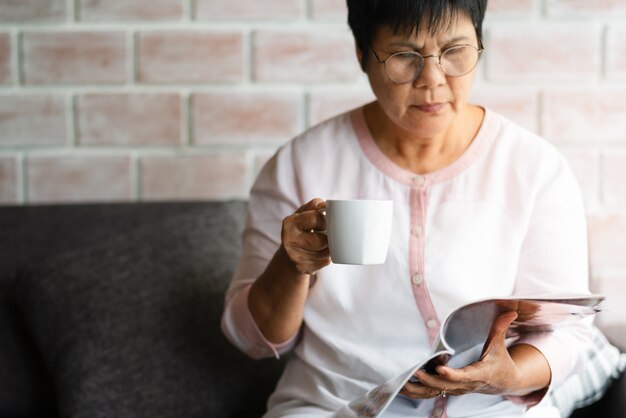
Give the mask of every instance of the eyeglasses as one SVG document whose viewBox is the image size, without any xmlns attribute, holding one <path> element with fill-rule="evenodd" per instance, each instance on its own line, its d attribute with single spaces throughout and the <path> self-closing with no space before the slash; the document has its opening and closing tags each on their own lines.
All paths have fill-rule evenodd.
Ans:
<svg viewBox="0 0 626 418">
<path fill-rule="evenodd" d="M 413 51 L 405 51 L 392 54 L 382 61 L 371 46 L 370 47 L 374 55 L 379 63 L 384 64 L 385 71 L 388 78 L 394 83 L 399 84 L 403 84 L 412 82 L 418 78 L 424 66 L 426 58 L 436 58 L 438 65 L 445 75 L 452 77 L 459 77 L 468 74 L 476 67 L 480 54 L 485 50 L 468 44 L 453 45 L 443 51 L 438 55 L 434 55 L 423 56 L 417 52 Z"/>
</svg>

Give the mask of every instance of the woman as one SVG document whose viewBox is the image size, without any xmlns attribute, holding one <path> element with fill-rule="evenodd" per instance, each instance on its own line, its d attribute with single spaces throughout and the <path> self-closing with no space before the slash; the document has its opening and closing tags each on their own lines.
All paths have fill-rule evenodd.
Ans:
<svg viewBox="0 0 626 418">
<path fill-rule="evenodd" d="M 487 0 L 452 1 L 348 0 L 349 22 L 355 38 L 357 55 L 377 101 L 314 127 L 280 149 L 261 172 L 251 194 L 241 262 L 227 295 L 222 328 L 231 341 L 252 357 L 278 356 L 295 346 L 295 353 L 269 402 L 267 417 L 324 416 L 424 358 L 437 334 L 441 319 L 461 304 L 486 297 L 544 293 L 588 293 L 585 214 L 575 179 L 563 159 L 548 143 L 491 111 L 467 102 L 482 49 L 482 23 Z M 472 416 L 517 417 L 544 397 L 547 391 L 581 368 L 581 355 L 589 340 L 589 324 L 584 322 L 555 332 L 519 340 L 507 347 L 503 337 L 515 314 L 498 317 L 491 329 L 493 337 L 471 365 L 459 368 L 439 367 L 437 377 L 418 372 L 419 384 L 407 384 L 401 393 L 418 401 L 415 416 Z M 320 210 L 330 198 L 393 199 L 394 223 L 387 262 L 380 266 L 348 266 L 331 264 L 325 234 L 325 222 Z"/>
</svg>

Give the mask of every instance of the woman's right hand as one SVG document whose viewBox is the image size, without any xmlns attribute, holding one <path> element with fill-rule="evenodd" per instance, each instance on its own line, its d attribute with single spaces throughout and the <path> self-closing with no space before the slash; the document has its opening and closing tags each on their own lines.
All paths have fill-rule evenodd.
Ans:
<svg viewBox="0 0 626 418">
<path fill-rule="evenodd" d="M 301 274 L 312 274 L 331 263 L 326 234 L 317 231 L 326 231 L 326 219 L 320 210 L 326 208 L 326 203 L 323 199 L 315 198 L 299 208 L 294 214 L 288 216 L 283 220 L 281 236 L 282 246 L 290 262 L 297 272 Z"/>
<path fill-rule="evenodd" d="M 251 286 L 248 297 L 248 303 L 251 314 L 259 329 L 266 339 L 276 344 L 281 344 L 293 337 L 301 327 L 303 320 L 304 308 L 311 283 L 311 275 L 330 263 L 330 259 L 326 234 L 318 232 L 326 229 L 325 216 L 320 211 L 326 207 L 326 202 L 321 199 L 314 199 L 301 207 L 293 214 L 286 217 L 282 222 L 281 244 L 264 271 Z"/>
</svg>

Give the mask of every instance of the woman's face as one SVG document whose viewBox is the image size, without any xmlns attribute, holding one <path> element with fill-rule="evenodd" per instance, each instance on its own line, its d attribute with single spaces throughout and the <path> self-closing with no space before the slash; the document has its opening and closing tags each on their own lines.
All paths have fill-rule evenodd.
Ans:
<svg viewBox="0 0 626 418">
<path fill-rule="evenodd" d="M 396 84 L 389 80 L 385 72 L 384 64 L 378 62 L 374 54 L 369 53 L 366 70 L 371 86 L 380 106 L 388 119 L 407 134 L 424 138 L 430 138 L 445 133 L 466 105 L 475 76 L 476 69 L 461 77 L 450 77 L 445 75 L 437 63 L 437 58 L 427 58 L 420 74 L 412 83 Z M 382 61 L 396 52 L 415 51 L 423 56 L 440 55 L 442 51 L 454 45 L 469 44 L 478 47 L 477 35 L 469 17 L 461 12 L 448 28 L 433 35 L 423 25 L 418 34 L 405 35 L 402 31 L 395 35 L 389 27 L 380 27 L 373 40 L 372 47 Z"/>
</svg>

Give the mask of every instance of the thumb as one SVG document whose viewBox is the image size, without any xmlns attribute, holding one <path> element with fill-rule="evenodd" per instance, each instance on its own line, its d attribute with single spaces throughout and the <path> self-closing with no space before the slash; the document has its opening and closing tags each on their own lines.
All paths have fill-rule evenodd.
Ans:
<svg viewBox="0 0 626 418">
<path fill-rule="evenodd" d="M 509 311 L 498 316 L 492 323 L 489 334 L 483 348 L 481 358 L 490 352 L 503 349 L 506 350 L 505 341 L 508 329 L 515 319 L 517 319 L 518 315 L 516 311 Z"/>
</svg>

